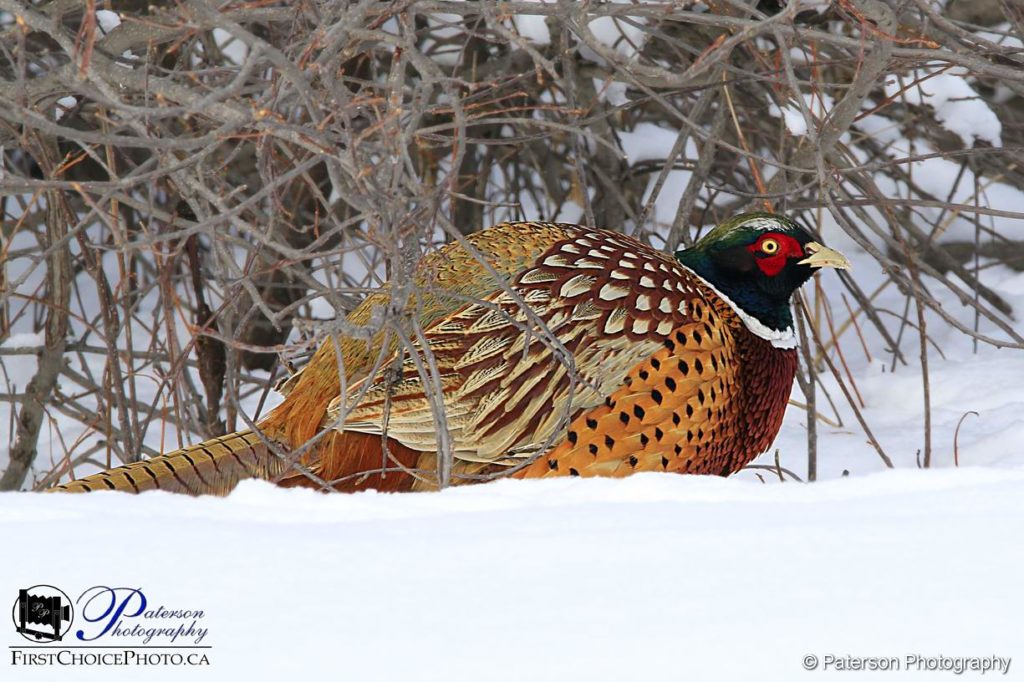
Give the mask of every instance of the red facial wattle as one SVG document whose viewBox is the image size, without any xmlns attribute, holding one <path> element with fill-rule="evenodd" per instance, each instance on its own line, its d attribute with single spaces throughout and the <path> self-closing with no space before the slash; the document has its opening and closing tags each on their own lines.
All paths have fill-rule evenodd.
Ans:
<svg viewBox="0 0 1024 682">
<path fill-rule="evenodd" d="M 754 255 L 756 264 L 765 275 L 773 277 L 779 274 L 786 266 L 789 258 L 801 258 L 805 255 L 801 244 L 794 238 L 783 233 L 769 232 L 760 236 L 757 241 L 746 248 Z"/>
</svg>

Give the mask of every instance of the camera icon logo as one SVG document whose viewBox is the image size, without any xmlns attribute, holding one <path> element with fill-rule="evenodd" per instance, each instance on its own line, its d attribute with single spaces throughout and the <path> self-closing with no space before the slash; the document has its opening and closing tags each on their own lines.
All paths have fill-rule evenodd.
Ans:
<svg viewBox="0 0 1024 682">
<path fill-rule="evenodd" d="M 74 614 L 71 599 L 60 589 L 50 585 L 36 585 L 25 589 L 20 589 L 18 597 L 14 604 L 12 615 L 17 632 L 30 641 L 38 643 L 61 641 L 66 633 L 70 630 Z"/>
</svg>

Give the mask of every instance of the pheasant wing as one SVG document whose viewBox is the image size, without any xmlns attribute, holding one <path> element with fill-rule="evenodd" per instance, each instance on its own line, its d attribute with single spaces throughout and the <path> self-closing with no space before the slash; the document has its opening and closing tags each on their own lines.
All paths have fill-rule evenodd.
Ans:
<svg viewBox="0 0 1024 682">
<path fill-rule="evenodd" d="M 615 412 L 616 434 L 626 428 L 629 437 L 613 456 L 643 439 L 643 429 L 664 418 L 671 424 L 673 402 L 658 407 L 654 399 L 671 393 L 685 415 L 685 400 L 715 394 L 713 410 L 722 410 L 728 395 L 724 371 L 711 376 L 713 364 L 724 369 L 731 363 L 732 333 L 719 317 L 703 284 L 671 257 L 623 235 L 607 231 L 558 226 L 566 234 L 515 275 L 508 289 L 499 289 L 430 323 L 413 352 L 399 359 L 397 351 L 389 364 L 397 371 L 384 371 L 350 388 L 351 403 L 336 399 L 329 413 L 347 430 L 386 434 L 410 448 L 428 452 L 438 449 L 433 396 L 442 399 L 455 453 L 461 459 L 509 463 L 551 446 L 572 418 L 612 409 L 609 404 L 646 404 L 650 416 L 627 423 Z M 672 378 L 686 358 L 707 369 L 689 377 Z M 712 432 L 696 426 L 691 441 L 705 442 Z M 678 388 L 670 392 L 664 385 L 666 379 Z M 580 442 L 589 457 L 591 442 Z M 629 467 L 629 454 L 617 460 Z M 659 450 L 653 461 L 660 463 L 663 452 Z"/>
</svg>

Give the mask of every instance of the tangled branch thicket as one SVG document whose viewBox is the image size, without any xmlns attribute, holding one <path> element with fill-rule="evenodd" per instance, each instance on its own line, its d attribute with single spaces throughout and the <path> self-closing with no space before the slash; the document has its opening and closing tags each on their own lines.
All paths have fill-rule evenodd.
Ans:
<svg viewBox="0 0 1024 682">
<path fill-rule="evenodd" d="M 878 262 L 909 302 L 903 315 L 883 316 L 853 279 L 843 277 L 852 314 L 876 330 L 896 354 L 905 328 L 926 340 L 925 308 L 983 342 L 1022 347 L 1024 340 L 1008 321 L 1009 306 L 979 281 L 979 258 L 998 258 L 1020 268 L 1021 245 L 993 227 L 995 219 L 1024 218 L 1013 206 L 988 206 L 983 189 L 993 181 L 1024 190 L 1019 164 L 1024 107 L 1023 11 L 1017 3 L 917 0 L 594 2 L 303 0 L 291 2 L 0 0 L 0 127 L 2 215 L 0 292 L 0 398 L 14 405 L 0 489 L 43 488 L 90 465 L 116 465 L 252 423 L 241 402 L 261 409 L 270 383 L 330 333 L 366 335 L 386 325 L 409 330 L 409 272 L 421 254 L 450 239 L 508 219 L 561 219 L 620 229 L 665 249 L 691 243 L 703 227 L 744 209 L 771 207 L 814 227 L 833 219 Z M 996 137 L 958 133 L 921 94 L 940 77 L 955 77 L 1001 121 Z M 812 478 L 816 373 L 837 372 L 815 299 L 805 300 L 803 388 L 807 399 Z M 913 176 L 914 161 L 938 156 L 958 164 L 972 200 L 931 193 Z M 344 314 L 389 277 L 392 303 L 361 329 L 344 321 Z M 652 126 L 675 132 L 675 143 L 630 161 L 621 140 Z M 949 288 L 995 336 L 963 324 L 937 305 L 936 287 Z M 938 239 L 958 220 L 976 226 L 973 242 Z M 27 386 L 10 379 L 13 366 L 38 358 Z M 878 130 L 896 129 L 913 151 L 896 150 Z M 60 445 L 36 457 L 41 433 Z"/>
</svg>

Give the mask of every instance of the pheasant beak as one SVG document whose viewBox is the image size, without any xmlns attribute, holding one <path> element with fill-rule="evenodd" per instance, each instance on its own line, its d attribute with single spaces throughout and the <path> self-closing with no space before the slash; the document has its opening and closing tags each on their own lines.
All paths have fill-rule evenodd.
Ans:
<svg viewBox="0 0 1024 682">
<path fill-rule="evenodd" d="M 830 267 L 834 268 L 847 270 L 851 268 L 851 264 L 845 256 L 836 250 L 824 246 L 816 242 L 809 242 L 803 247 L 807 257 L 797 262 L 800 264 L 808 265 L 814 268 Z"/>
</svg>

